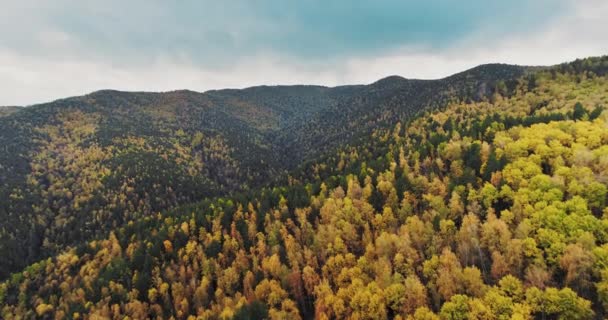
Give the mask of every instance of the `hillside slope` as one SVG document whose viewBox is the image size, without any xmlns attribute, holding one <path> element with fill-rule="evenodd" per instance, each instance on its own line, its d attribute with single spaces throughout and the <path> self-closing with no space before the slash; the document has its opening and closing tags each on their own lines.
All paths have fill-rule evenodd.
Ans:
<svg viewBox="0 0 608 320">
<path fill-rule="evenodd" d="M 199 93 L 185 90 L 165 93 L 123 92 L 108 90 L 28 107 L 0 118 L 0 200 L 0 217 L 4 222 L 0 230 L 0 259 L 0 279 L 43 257 L 57 253 L 67 246 L 98 237 L 104 237 L 110 231 L 128 221 L 153 214 L 159 211 L 208 197 L 249 191 L 276 181 L 283 181 L 288 171 L 368 135 L 374 128 L 388 126 L 411 117 L 425 108 L 442 106 L 451 100 L 478 100 L 493 94 L 500 82 L 508 92 L 527 68 L 504 65 L 484 65 L 445 79 L 431 81 L 409 80 L 392 76 L 369 85 L 335 87 L 305 86 L 256 87 L 240 90 L 221 90 Z"/>
<path fill-rule="evenodd" d="M 162 213 L 136 218 L 113 230 L 108 237 L 71 248 L 54 257 L 33 264 L 0 285 L 0 304 L 3 318 L 95 318 L 188 318 L 191 314 L 206 319 L 294 318 L 417 319 L 590 319 L 608 316 L 608 115 L 604 108 L 608 103 L 608 58 L 597 58 L 537 71 L 519 78 L 509 90 L 498 84 L 489 99 L 478 101 L 455 101 L 409 118 L 408 122 L 380 125 L 333 153 L 305 164 L 293 172 L 285 185 L 175 207 Z M 391 78 L 384 85 L 402 88 L 404 79 Z"/>
</svg>

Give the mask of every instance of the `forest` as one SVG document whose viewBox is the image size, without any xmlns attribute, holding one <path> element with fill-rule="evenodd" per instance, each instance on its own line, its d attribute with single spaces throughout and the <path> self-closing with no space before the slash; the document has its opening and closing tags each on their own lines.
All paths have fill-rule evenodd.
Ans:
<svg viewBox="0 0 608 320">
<path fill-rule="evenodd" d="M 435 82 L 388 78 L 368 86 L 259 88 L 243 92 L 217 91 L 200 96 L 189 92 L 174 92 L 167 96 L 105 92 L 27 108 L 0 117 L 0 143 L 14 151 L 0 156 L 0 195 L 3 199 L 0 253 L 9 258 L 0 264 L 0 317 L 6 319 L 528 319 L 600 319 L 608 316 L 608 115 L 608 56 L 543 68 L 524 68 L 501 65 L 482 66 Z M 293 106 L 302 104 L 309 110 L 295 115 Z M 302 148 L 292 154 L 291 164 L 285 162 L 285 152 Z M 324 129 L 308 133 L 316 124 Z"/>
<path fill-rule="evenodd" d="M 81 242 L 108 236 L 110 231 L 131 220 L 206 198 L 251 192 L 263 187 L 284 185 L 289 174 L 304 164 L 335 153 L 336 149 L 366 139 L 373 128 L 392 126 L 401 119 L 408 119 L 424 108 L 440 106 L 453 99 L 481 100 L 491 94 L 495 83 L 520 76 L 527 71 L 522 67 L 503 65 L 485 65 L 436 81 L 407 80 L 399 77 L 390 77 L 366 86 L 347 86 L 331 88 L 318 86 L 264 86 L 238 90 L 220 90 L 201 93 L 185 90 L 159 93 L 104 90 L 24 108 L 2 108 L 11 111 L 0 117 L 0 178 L 0 217 L 5 222 L 0 228 L 0 254 L 8 259 L 0 259 L 0 280 L 29 265 Z M 506 80 L 511 86 L 515 80 Z"/>
</svg>

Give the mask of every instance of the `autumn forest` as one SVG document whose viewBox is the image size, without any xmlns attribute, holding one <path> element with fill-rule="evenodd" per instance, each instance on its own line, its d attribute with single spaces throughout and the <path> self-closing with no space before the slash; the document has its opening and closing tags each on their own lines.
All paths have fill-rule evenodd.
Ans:
<svg viewBox="0 0 608 320">
<path fill-rule="evenodd" d="M 276 319 L 600 319 L 608 317 L 608 110 L 608 56 L 543 67 L 524 67 L 500 64 L 483 65 L 440 80 L 414 80 L 393 76 L 368 85 L 338 86 L 262 86 L 239 90 L 148 92 L 101 91 L 27 107 L 0 108 L 0 319 Z"/>
</svg>

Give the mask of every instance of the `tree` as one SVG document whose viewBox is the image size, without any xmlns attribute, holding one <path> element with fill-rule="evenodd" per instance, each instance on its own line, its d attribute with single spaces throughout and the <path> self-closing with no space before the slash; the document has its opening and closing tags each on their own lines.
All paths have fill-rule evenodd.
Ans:
<svg viewBox="0 0 608 320">
<path fill-rule="evenodd" d="M 580 102 L 578 102 L 574 105 L 573 114 L 573 119 L 576 120 L 581 120 L 587 113 L 586 109 L 583 106 Z"/>
<path fill-rule="evenodd" d="M 431 310 L 426 307 L 420 307 L 415 311 L 414 315 L 407 318 L 409 320 L 439 320 L 439 317 L 432 312 Z"/>
<path fill-rule="evenodd" d="M 436 281 L 438 289 L 438 293 L 446 300 L 450 299 L 450 297 L 462 291 L 462 271 L 461 266 L 455 254 L 446 248 L 443 251 L 439 259 L 439 267 L 437 271 L 437 279 Z"/>
<path fill-rule="evenodd" d="M 544 292 L 540 292 L 529 289 L 526 295 L 528 300 L 528 304 L 531 305 L 536 313 L 542 313 L 557 316 L 558 319 L 592 319 L 594 315 L 590 302 L 577 296 L 577 294 L 569 288 L 566 288 L 559 290 L 555 288 L 547 288 Z"/>
<path fill-rule="evenodd" d="M 277 307 L 281 305 L 282 301 L 288 297 L 287 292 L 281 287 L 280 283 L 275 280 L 264 279 L 256 286 L 255 291 L 255 295 L 257 299 L 264 302 L 268 305 L 272 307 Z"/>
<path fill-rule="evenodd" d="M 441 308 L 440 315 L 441 319 L 458 320 L 468 320 L 470 311 L 469 304 L 469 298 L 464 295 L 454 295 L 448 302 L 444 303 Z"/>
<path fill-rule="evenodd" d="M 365 287 L 355 291 L 349 306 L 353 309 L 353 317 L 360 319 L 386 319 L 387 317 L 385 300 L 381 290 L 373 281 Z"/>
<path fill-rule="evenodd" d="M 591 278 L 592 268 L 594 263 L 594 259 L 593 255 L 578 244 L 569 244 L 566 248 L 560 261 L 560 265 L 563 270 L 566 271 L 565 284 L 574 288 L 581 293 L 587 294 L 588 290 L 591 286 L 590 282 Z"/>
<path fill-rule="evenodd" d="M 460 219 L 464 213 L 465 210 L 464 205 L 458 192 L 454 191 L 453 190 L 449 203 L 450 215 L 447 217 L 453 220 Z"/>
<path fill-rule="evenodd" d="M 413 275 L 406 278 L 403 283 L 393 283 L 384 290 L 384 295 L 387 302 L 387 305 L 394 314 L 413 314 L 418 308 L 427 306 L 427 294 L 425 286 L 421 282 L 415 275 Z"/>
<path fill-rule="evenodd" d="M 474 265 L 482 261 L 480 241 L 479 239 L 480 225 L 479 218 L 473 214 L 467 214 L 463 219 L 460 228 L 456 237 L 457 241 L 457 250 L 460 260 L 463 265 Z"/>
<path fill-rule="evenodd" d="M 500 219 L 496 218 L 495 214 L 489 214 L 486 222 L 482 225 L 481 230 L 481 240 L 483 245 L 491 252 L 496 251 L 504 250 L 507 246 L 512 236 L 508 226 L 507 226 L 505 222 Z"/>
<path fill-rule="evenodd" d="M 605 312 L 608 312 L 608 270 L 606 269 L 605 269 L 601 271 L 601 281 L 596 284 L 596 288 L 598 296 L 599 301 L 600 301 Z"/>
<path fill-rule="evenodd" d="M 404 287 L 405 291 L 403 297 L 403 302 L 402 309 L 406 314 L 410 314 L 419 308 L 427 306 L 427 291 L 424 285 L 417 276 L 413 275 L 407 277 L 404 282 Z"/>
<path fill-rule="evenodd" d="M 235 313 L 232 319 L 235 320 L 247 320 L 264 319 L 268 319 L 268 307 L 258 300 L 254 300 L 238 309 Z"/>
<path fill-rule="evenodd" d="M 462 275 L 462 280 L 464 288 L 464 292 L 469 296 L 476 297 L 482 297 L 486 290 L 486 285 L 484 284 L 480 270 L 475 267 L 464 267 Z"/>
</svg>

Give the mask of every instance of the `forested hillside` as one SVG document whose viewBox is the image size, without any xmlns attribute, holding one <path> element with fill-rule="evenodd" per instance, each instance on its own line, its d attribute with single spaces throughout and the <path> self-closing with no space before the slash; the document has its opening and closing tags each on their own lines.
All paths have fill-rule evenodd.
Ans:
<svg viewBox="0 0 608 320">
<path fill-rule="evenodd" d="M 0 261 L 0 280 L 36 261 L 60 252 L 69 246 L 100 237 L 128 221 L 152 215 L 159 211 L 211 197 L 254 191 L 258 188 L 282 182 L 291 170 L 322 155 L 333 154 L 336 148 L 369 136 L 374 128 L 384 127 L 409 118 L 424 108 L 443 106 L 450 100 L 479 100 L 492 94 L 500 81 L 508 91 L 527 68 L 503 65 L 485 65 L 442 80 L 424 81 L 390 77 L 369 85 L 335 87 L 305 86 L 256 87 L 242 90 L 220 90 L 203 93 L 180 91 L 163 93 L 123 92 L 108 90 L 19 109 L 0 117 L 0 218 L 4 222 L 0 228 Z"/>
<path fill-rule="evenodd" d="M 17 111 L 20 110 L 20 107 L 6 106 L 0 106 L 0 117 L 8 115 Z"/>
<path fill-rule="evenodd" d="M 0 174 L 3 178 L 3 217 L 2 242 L 5 272 L 46 253 L 30 252 L 28 260 L 18 261 L 16 252 L 36 241 L 55 254 L 13 274 L 0 285 L 0 313 L 3 318 L 92 319 L 194 318 L 211 319 L 591 319 L 608 317 L 608 115 L 608 57 L 587 59 L 549 68 L 525 68 L 496 65 L 482 66 L 440 81 L 420 81 L 391 77 L 368 86 L 259 88 L 204 93 L 134 94 L 107 92 L 27 108 L 0 119 L 0 144 L 12 151 L 2 153 Z M 298 97 L 291 90 L 308 92 Z"/>
</svg>

